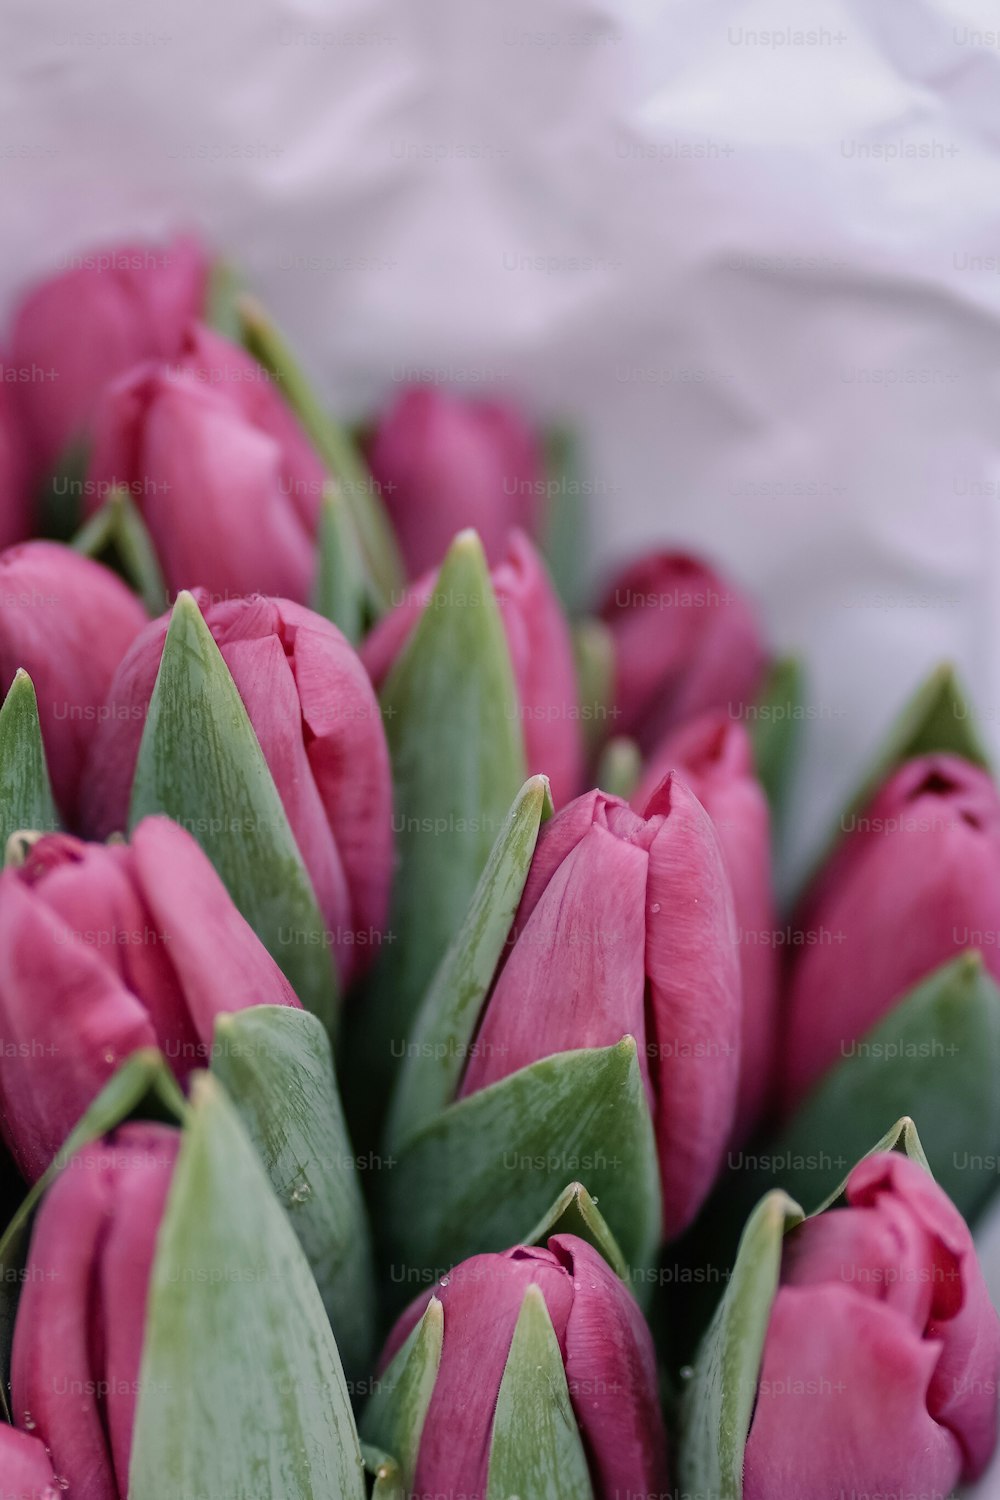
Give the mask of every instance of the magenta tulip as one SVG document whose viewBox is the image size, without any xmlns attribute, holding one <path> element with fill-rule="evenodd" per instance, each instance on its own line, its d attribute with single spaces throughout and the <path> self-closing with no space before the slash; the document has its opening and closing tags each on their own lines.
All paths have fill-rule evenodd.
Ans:
<svg viewBox="0 0 1000 1500">
<path fill-rule="evenodd" d="M 503 621 L 515 678 L 528 770 L 548 775 L 557 806 L 577 794 L 583 779 L 583 753 L 578 686 L 568 625 L 542 560 L 523 532 L 511 533 L 505 558 L 491 570 L 491 581 Z M 394 610 L 380 621 L 362 646 L 362 657 L 377 687 L 381 685 L 406 644 L 423 611 L 435 593 L 436 571 L 415 582 Z"/>
<path fill-rule="evenodd" d="M 63 1491 L 57 1485 L 51 1462 L 41 1441 L 17 1429 L 0 1425 L 0 1500 L 58 1500 Z"/>
<path fill-rule="evenodd" d="M 138 1397 L 147 1295 L 158 1233 L 177 1155 L 180 1132 L 165 1126 L 138 1122 L 120 1127 L 113 1136 L 85 1147 L 72 1157 L 44 1196 L 34 1224 L 15 1325 L 11 1375 L 11 1400 L 14 1422 L 45 1445 L 61 1491 L 76 1500 L 126 1500 L 133 1424 Z"/>
<path fill-rule="evenodd" d="M 194 595 L 240 693 L 273 776 L 324 915 L 341 978 L 346 983 L 365 967 L 378 950 L 387 918 L 392 859 L 392 792 L 388 754 L 379 706 L 361 662 L 342 634 L 325 619 L 287 600 L 260 597 L 208 604 L 201 590 Z M 124 827 L 147 706 L 151 697 L 169 623 L 166 615 L 145 629 L 117 672 L 89 762 L 83 799 L 84 824 L 91 836 L 103 838 Z"/>
<path fill-rule="evenodd" d="M 542 1058 L 569 1050 L 613 1045 L 626 1035 L 635 1037 L 658 1142 L 666 1234 L 673 1237 L 691 1222 L 716 1177 L 733 1124 L 739 1072 L 741 1013 L 739 961 L 731 890 L 717 834 L 694 794 L 675 776 L 663 782 L 641 818 L 620 800 L 595 790 L 573 801 L 542 828 L 506 954 L 493 986 L 460 1092 L 469 1095 Z"/>
<path fill-rule="evenodd" d="M 989 971 L 1000 981 L 1000 817 L 1000 795 L 987 773 L 952 754 L 930 754 L 906 763 L 891 775 L 863 812 L 844 819 L 844 837 L 808 896 L 799 919 L 789 981 L 782 1080 L 790 1107 L 918 982 L 967 949 L 980 948 Z"/>
<path fill-rule="evenodd" d="M 165 247 L 130 243 L 77 257 L 66 270 L 39 283 L 23 300 L 14 319 L 11 356 L 14 367 L 40 372 L 39 377 L 18 387 L 39 473 L 53 469 L 73 443 L 89 437 L 97 400 L 107 384 L 142 360 L 175 358 L 187 323 L 201 313 L 206 298 L 208 266 L 204 252 L 191 238 L 179 237 Z"/>
<path fill-rule="evenodd" d="M 509 531 L 515 527 L 537 535 L 545 490 L 543 456 L 534 433 L 514 406 L 503 402 L 464 399 L 429 385 L 405 389 L 378 422 L 369 452 L 372 473 L 393 522 L 410 576 L 417 576 L 435 567 L 458 532 L 468 527 L 477 530 L 491 565 L 503 560 Z"/>
<path fill-rule="evenodd" d="M 802 1496 L 921 1495 L 946 1498 L 960 1481 L 972 1481 L 983 1471 L 996 1442 L 1000 1331 L 967 1226 L 946 1196 L 920 1165 L 896 1153 L 882 1153 L 866 1159 L 851 1173 L 846 1192 L 848 1205 L 804 1222 L 786 1238 L 780 1286 L 771 1313 L 752 1424 L 745 1453 L 743 1500 L 802 1500 Z"/>
<path fill-rule="evenodd" d="M 204 586 L 217 600 L 265 591 L 306 603 L 315 570 L 314 545 L 326 472 L 299 424 L 266 371 L 245 352 L 207 328 L 194 324 L 187 330 L 175 361 L 142 365 L 107 388 L 95 416 L 96 436 L 88 474 L 91 508 L 97 506 L 113 484 L 126 489 L 145 518 L 170 589 Z"/>
<path fill-rule="evenodd" d="M 216 1017 L 257 1004 L 299 1005 L 285 977 L 234 905 L 208 859 L 190 834 L 164 817 L 150 817 L 138 824 L 130 845 L 89 845 L 64 835 L 47 835 L 32 845 L 23 864 L 0 873 L 0 1019 L 5 1045 L 0 1051 L 0 1107 L 3 1132 L 24 1175 L 32 1181 L 44 1171 L 81 1116 L 125 1058 L 141 1047 L 160 1048 L 179 1080 L 210 1060 Z"/>
<path fill-rule="evenodd" d="M 64 817 L 74 822 L 83 763 L 98 722 L 114 672 L 148 618 L 138 600 L 114 574 L 97 563 L 55 544 L 37 541 L 7 549 L 0 557 L 0 692 L 6 694 L 19 667 L 31 676 L 38 701 L 40 723 L 54 792 Z"/>
<path fill-rule="evenodd" d="M 550 1237 L 547 1247 L 520 1247 L 498 1254 L 480 1254 L 460 1264 L 405 1312 L 391 1334 L 382 1362 L 386 1365 L 422 1316 L 432 1296 L 442 1303 L 443 1343 L 436 1381 L 421 1436 L 413 1487 L 414 1495 L 486 1497 L 494 1411 L 516 1324 L 527 1290 L 534 1285 L 542 1293 L 562 1356 L 571 1403 L 587 1456 L 595 1500 L 666 1494 L 666 1445 L 658 1398 L 655 1359 L 650 1333 L 630 1293 L 589 1243 L 569 1234 Z"/>
<path fill-rule="evenodd" d="M 7 383 L 0 381 L 0 550 L 27 539 L 33 529 L 31 496 L 21 416 Z M 24 374 L 25 380 L 31 375 L 29 371 Z M 0 376 L 5 367 L 0 364 Z"/>
<path fill-rule="evenodd" d="M 616 575 L 606 593 L 600 612 L 614 640 L 616 732 L 636 739 L 644 751 L 652 751 L 667 733 L 712 707 L 726 707 L 732 712 L 756 698 L 768 660 L 753 607 L 743 593 L 697 558 L 681 553 L 658 551 L 639 558 Z"/>
<path fill-rule="evenodd" d="M 733 1143 L 740 1146 L 758 1122 L 769 1099 L 777 1043 L 778 941 L 772 873 L 770 816 L 767 798 L 755 774 L 751 743 L 745 727 L 720 710 L 710 711 L 667 738 L 651 758 L 632 806 L 637 810 L 645 806 L 664 776 L 675 768 L 711 817 L 723 851 L 732 887 L 739 942 L 743 1000 L 740 1079 Z"/>
</svg>

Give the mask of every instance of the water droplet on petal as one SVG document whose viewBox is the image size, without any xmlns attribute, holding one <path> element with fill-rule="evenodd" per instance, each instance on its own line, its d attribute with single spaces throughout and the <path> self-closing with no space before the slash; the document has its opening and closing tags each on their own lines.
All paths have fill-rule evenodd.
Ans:
<svg viewBox="0 0 1000 1500">
<path fill-rule="evenodd" d="M 653 902 L 650 907 L 650 911 L 654 914 L 658 914 L 661 910 L 661 902 Z"/>
</svg>

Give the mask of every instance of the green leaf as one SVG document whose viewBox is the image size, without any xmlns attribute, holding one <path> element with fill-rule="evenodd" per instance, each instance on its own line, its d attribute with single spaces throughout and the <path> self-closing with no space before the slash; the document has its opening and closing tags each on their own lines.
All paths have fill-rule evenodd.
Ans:
<svg viewBox="0 0 1000 1500">
<path fill-rule="evenodd" d="M 584 1240 L 597 1250 L 621 1279 L 629 1280 L 629 1268 L 617 1242 L 595 1201 L 581 1183 L 573 1182 L 566 1187 L 536 1226 L 524 1238 L 524 1243 L 544 1245 L 550 1237 L 555 1235 L 572 1234 Z"/>
<path fill-rule="evenodd" d="M 412 1491 L 423 1428 L 433 1392 L 441 1357 L 444 1328 L 443 1307 L 437 1297 L 432 1296 L 421 1319 L 398 1351 L 385 1372 L 375 1383 L 373 1392 L 363 1412 L 359 1428 L 366 1443 L 392 1455 L 398 1464 L 406 1494 Z"/>
<path fill-rule="evenodd" d="M 454 1104 L 418 1132 L 380 1183 L 388 1263 L 414 1268 L 418 1274 L 449 1266 L 476 1253 L 501 1250 L 529 1238 L 568 1180 L 581 1181 L 596 1200 L 629 1265 L 648 1268 L 660 1240 L 661 1198 L 652 1123 L 640 1074 L 635 1040 L 628 1036 L 614 1047 L 573 1051 L 548 1057 Z"/>
<path fill-rule="evenodd" d="M 592 1500 L 593 1493 L 584 1449 L 571 1403 L 563 1361 L 542 1291 L 533 1284 L 525 1292 L 499 1391 L 494 1419 L 489 1462 L 487 1500 L 518 1500 L 518 1496 L 539 1500 Z"/>
<path fill-rule="evenodd" d="M 237 301 L 244 346 L 276 380 L 347 501 L 367 564 L 374 602 L 383 610 L 404 585 L 405 573 L 393 530 L 369 471 L 348 430 L 324 409 L 289 346 L 261 306 L 246 295 Z"/>
<path fill-rule="evenodd" d="M 127 582 L 139 593 L 150 616 L 158 616 L 165 610 L 168 600 L 166 586 L 154 545 L 144 520 L 125 489 L 113 486 L 103 505 L 83 526 L 73 539 L 72 548 L 83 555 L 118 565 Z"/>
<path fill-rule="evenodd" d="M 317 573 L 311 605 L 313 609 L 336 625 L 351 643 L 356 645 L 362 638 L 370 611 L 370 600 L 366 572 L 354 521 L 343 495 L 334 487 L 324 494 L 321 504 L 317 551 Z"/>
<path fill-rule="evenodd" d="M 711 1497 L 715 1500 L 741 1500 L 744 1449 L 752 1417 L 767 1328 L 780 1274 L 782 1242 L 785 1231 L 803 1219 L 802 1210 L 788 1195 L 776 1189 L 761 1201 L 745 1228 L 728 1287 L 702 1343 L 682 1401 L 678 1469 L 681 1490 Z"/>
<path fill-rule="evenodd" d="M 401 1468 L 393 1457 L 370 1445 L 362 1442 L 361 1448 L 366 1473 L 372 1477 L 371 1500 L 407 1500 L 407 1493 Z"/>
<path fill-rule="evenodd" d="M 235 903 L 287 975 L 300 1000 L 330 1028 L 336 1011 L 336 988 L 332 958 L 315 895 L 268 766 L 231 675 L 191 594 L 181 593 L 174 608 L 142 738 L 131 797 L 130 827 L 149 814 L 164 813 L 188 829 L 209 856 Z"/>
<path fill-rule="evenodd" d="M 914 1122 L 911 1118 L 904 1116 L 895 1122 L 875 1145 L 862 1153 L 855 1164 L 868 1157 L 879 1153 L 896 1151 L 914 1161 L 932 1176 L 931 1169 Z M 844 1196 L 850 1172 L 848 1172 L 839 1185 L 808 1217 L 816 1217 L 838 1203 Z"/>
<path fill-rule="evenodd" d="M 81 525 L 85 482 L 89 459 L 89 444 L 81 435 L 69 442 L 61 454 L 52 473 L 42 484 L 37 495 L 35 507 L 39 534 L 47 538 L 68 543 Z"/>
<path fill-rule="evenodd" d="M 14 1323 L 21 1281 L 20 1273 L 25 1263 L 31 1222 L 41 1197 L 75 1152 L 108 1133 L 130 1116 L 147 1100 L 153 1107 L 147 1113 L 165 1113 L 168 1118 L 182 1119 L 188 1107 L 160 1053 L 153 1049 L 140 1049 L 130 1055 L 92 1102 L 42 1177 L 31 1187 L 0 1239 L 0 1404 L 9 1421 L 10 1415 L 6 1400 L 9 1382 Z"/>
<path fill-rule="evenodd" d="M 481 545 L 473 532 L 464 532 L 455 539 L 440 570 L 433 595 L 383 688 L 381 699 L 393 769 L 397 864 L 389 926 L 394 941 L 383 952 L 359 1024 L 361 1052 L 358 1064 L 369 1097 L 381 1096 L 394 1073 L 392 1049 L 409 1036 L 418 1004 L 464 918 L 470 898 L 526 773 L 517 697 L 508 646 Z"/>
<path fill-rule="evenodd" d="M 807 1205 L 819 1202 L 832 1190 L 846 1167 L 866 1153 L 868 1143 L 898 1117 L 912 1114 L 926 1142 L 930 1169 L 966 1218 L 974 1217 L 996 1188 L 1000 1143 L 1000 991 L 976 953 L 967 953 L 941 967 L 918 985 L 844 1055 L 819 1084 L 769 1150 L 774 1169 L 787 1191 Z"/>
<path fill-rule="evenodd" d="M 804 674 L 802 664 L 797 658 L 789 657 L 774 662 L 748 718 L 756 772 L 777 819 L 784 813 L 799 746 L 803 718 Z"/>
<path fill-rule="evenodd" d="M 597 618 L 585 618 L 573 626 L 573 644 L 580 699 L 581 723 L 589 757 L 594 757 L 609 736 L 619 712 L 614 702 L 614 642 L 609 628 Z"/>
<path fill-rule="evenodd" d="M 629 738 L 620 736 L 610 740 L 604 748 L 599 759 L 595 780 L 597 786 L 606 792 L 627 801 L 631 800 L 640 782 L 642 770 L 642 758 L 637 744 Z"/>
<path fill-rule="evenodd" d="M 395 1091 L 387 1129 L 389 1149 L 396 1150 L 426 1122 L 454 1101 L 485 999 L 507 941 L 528 874 L 541 822 L 552 810 L 547 778 L 535 775 L 522 787 L 494 844 L 461 927 L 449 947 L 421 1005 Z"/>
<path fill-rule="evenodd" d="M 9 838 L 19 830 L 50 831 L 58 829 L 59 821 L 52 794 L 38 716 L 36 696 L 30 677 L 23 669 L 18 669 L 0 710 L 0 850 L 5 849 Z"/>
<path fill-rule="evenodd" d="M 307 1257 L 333 1327 L 349 1379 L 360 1379 L 373 1357 L 375 1311 L 370 1238 L 358 1174 L 339 1099 L 329 1038 L 321 1022 L 309 1013 L 288 1007 L 264 1005 L 217 1017 L 211 1066 L 236 1108 Z"/>
<path fill-rule="evenodd" d="M 587 538 L 588 518 L 586 503 L 579 478 L 579 458 L 575 433 L 568 426 L 550 428 L 545 436 L 546 498 L 542 549 L 557 592 L 567 612 L 572 614 L 581 611 L 586 601 L 584 586 L 588 554 Z"/>
<path fill-rule="evenodd" d="M 238 310 L 239 299 L 243 293 L 243 280 L 233 263 L 218 258 L 212 264 L 210 269 L 204 321 L 210 326 L 234 343 L 239 344 L 242 336 L 242 324 Z"/>
<path fill-rule="evenodd" d="M 363 1500 L 365 1493 L 362 1458 L 336 1344 L 302 1250 L 231 1104 L 210 1074 L 192 1080 L 192 1103 L 160 1232 L 150 1286 L 128 1491 L 130 1500 L 190 1500 L 197 1496 L 239 1496 L 243 1500 Z"/>
</svg>

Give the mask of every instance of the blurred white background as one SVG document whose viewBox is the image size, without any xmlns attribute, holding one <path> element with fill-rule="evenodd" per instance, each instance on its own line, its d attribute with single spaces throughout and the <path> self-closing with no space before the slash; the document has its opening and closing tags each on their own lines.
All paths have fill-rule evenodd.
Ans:
<svg viewBox="0 0 1000 1500">
<path fill-rule="evenodd" d="M 240 263 L 296 339 L 339 408 L 359 415 L 418 370 L 465 389 L 500 388 L 543 417 L 570 417 L 585 435 L 596 570 L 649 540 L 668 538 L 708 551 L 757 592 L 777 645 L 805 653 L 811 670 L 808 770 L 800 789 L 794 839 L 799 859 L 822 831 L 895 709 L 930 666 L 947 655 L 962 667 L 994 743 L 1000 749 L 1000 587 L 1000 16 L 989 0 L 814 0 L 807 8 L 787 0 L 510 0 L 501 8 L 464 0 L 227 0 L 172 0 L 159 6 L 6 0 L 0 160 L 5 226 L 0 292 L 6 304 L 21 283 L 86 243 L 191 224 Z"/>
</svg>

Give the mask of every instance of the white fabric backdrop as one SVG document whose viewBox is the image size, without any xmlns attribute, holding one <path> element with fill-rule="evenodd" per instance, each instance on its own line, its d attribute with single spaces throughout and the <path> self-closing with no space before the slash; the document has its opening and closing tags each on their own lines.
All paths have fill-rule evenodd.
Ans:
<svg viewBox="0 0 1000 1500">
<path fill-rule="evenodd" d="M 744 0 L 506 0 L 502 8 L 463 0 L 164 0 L 155 9 L 95 0 L 84 10 L 70 0 L 5 0 L 0 135 L 5 234 L 0 293 L 5 302 L 23 279 L 87 242 L 191 223 L 239 258 L 345 411 L 361 412 L 419 365 L 458 385 L 503 388 L 546 416 L 571 416 L 587 434 L 593 520 L 603 560 L 665 535 L 708 550 L 760 595 L 776 642 L 805 651 L 813 672 L 808 764 L 795 825 L 798 858 L 815 841 L 894 709 L 932 663 L 948 655 L 963 668 L 1000 749 L 1000 671 L 996 655 L 1000 400 L 1000 24 L 991 0 Z"/>
</svg>

